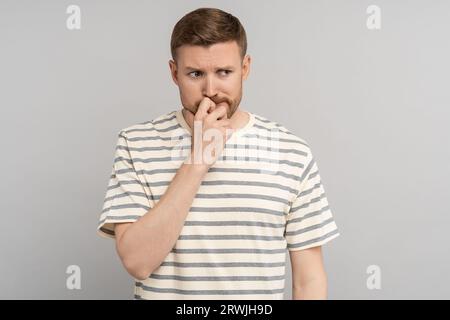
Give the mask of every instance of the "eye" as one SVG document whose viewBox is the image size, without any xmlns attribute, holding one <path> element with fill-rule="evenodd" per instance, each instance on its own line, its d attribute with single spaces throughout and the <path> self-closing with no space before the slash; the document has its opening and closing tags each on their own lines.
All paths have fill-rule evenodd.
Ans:
<svg viewBox="0 0 450 320">
<path fill-rule="evenodd" d="M 221 70 L 218 72 L 222 72 L 222 75 L 228 76 L 227 75 L 233 72 L 230 70 Z"/>
<path fill-rule="evenodd" d="M 197 76 L 193 76 L 192 74 L 201 74 L 201 72 L 199 71 L 193 71 L 187 74 L 189 75 L 189 76 L 193 78 L 197 78 Z"/>
</svg>

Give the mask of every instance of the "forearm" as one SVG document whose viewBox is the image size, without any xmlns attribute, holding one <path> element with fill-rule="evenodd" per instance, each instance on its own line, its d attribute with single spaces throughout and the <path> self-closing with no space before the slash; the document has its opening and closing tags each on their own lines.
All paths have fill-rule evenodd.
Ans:
<svg viewBox="0 0 450 320">
<path fill-rule="evenodd" d="M 156 205 L 137 221 L 130 226 L 124 233 L 117 246 L 119 254 L 126 268 L 141 279 L 148 277 L 162 262 L 171 250 L 176 242 L 184 225 L 184 222 L 200 185 L 207 170 L 204 166 L 192 164 L 183 163 L 178 170 L 170 184 Z"/>
<path fill-rule="evenodd" d="M 292 300 L 322 300 L 327 299 L 327 282 L 326 277 L 318 277 L 318 278 L 311 280 L 304 284 L 300 286 L 292 286 Z"/>
</svg>

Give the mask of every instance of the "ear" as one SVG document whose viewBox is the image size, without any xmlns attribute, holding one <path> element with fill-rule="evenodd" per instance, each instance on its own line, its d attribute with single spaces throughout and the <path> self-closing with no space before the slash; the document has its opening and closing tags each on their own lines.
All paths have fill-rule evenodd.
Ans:
<svg viewBox="0 0 450 320">
<path fill-rule="evenodd" d="M 246 80 L 249 74 L 250 70 L 251 59 L 250 55 L 246 55 L 243 60 L 242 70 L 243 80 Z"/>
<path fill-rule="evenodd" d="M 177 67 L 177 65 L 175 61 L 173 60 L 169 60 L 169 65 L 171 73 L 172 78 L 175 84 L 178 86 Z"/>
</svg>

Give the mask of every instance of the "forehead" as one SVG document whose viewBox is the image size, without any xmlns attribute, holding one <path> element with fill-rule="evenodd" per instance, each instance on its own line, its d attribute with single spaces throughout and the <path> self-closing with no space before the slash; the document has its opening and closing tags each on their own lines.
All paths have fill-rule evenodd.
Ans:
<svg viewBox="0 0 450 320">
<path fill-rule="evenodd" d="M 177 62 L 180 67 L 191 67 L 200 69 L 205 68 L 214 68 L 229 65 L 238 65 L 240 62 L 240 50 L 236 41 L 230 41 L 228 42 L 217 43 L 207 47 L 196 45 L 183 45 L 177 49 Z"/>
</svg>

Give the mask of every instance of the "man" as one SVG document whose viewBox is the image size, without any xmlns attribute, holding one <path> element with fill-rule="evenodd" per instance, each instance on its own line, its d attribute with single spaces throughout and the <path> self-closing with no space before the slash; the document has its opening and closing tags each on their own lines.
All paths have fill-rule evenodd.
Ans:
<svg viewBox="0 0 450 320">
<path fill-rule="evenodd" d="M 242 82 L 248 77 L 251 59 L 246 53 L 247 45 L 245 30 L 237 18 L 219 9 L 201 8 L 187 14 L 174 27 L 171 40 L 172 59 L 169 63 L 172 77 L 179 90 L 183 109 L 172 111 L 153 120 L 133 125 L 119 132 L 113 168 L 98 228 L 99 234 L 115 238 L 117 252 L 126 269 L 135 279 L 135 299 L 282 299 L 284 290 L 286 247 L 289 251 L 292 267 L 293 299 L 325 299 L 327 295 L 327 281 L 322 259 L 321 246 L 339 235 L 338 230 L 328 204 L 315 160 L 307 143 L 284 127 L 261 116 L 238 108 L 242 97 Z M 248 152 L 258 150 L 256 157 Z"/>
</svg>

